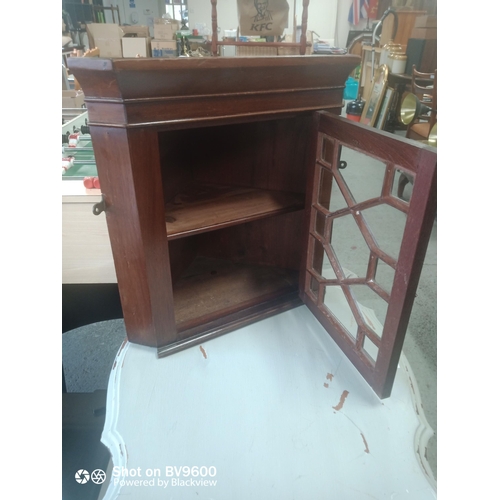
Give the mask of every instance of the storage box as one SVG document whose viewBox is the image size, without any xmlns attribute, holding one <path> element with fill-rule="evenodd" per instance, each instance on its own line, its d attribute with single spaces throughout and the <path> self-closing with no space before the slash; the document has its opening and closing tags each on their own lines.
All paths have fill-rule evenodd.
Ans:
<svg viewBox="0 0 500 500">
<path fill-rule="evenodd" d="M 132 35 L 133 36 L 146 38 L 150 37 L 150 31 L 148 26 L 142 25 L 135 25 L 133 26 L 120 26 L 121 31 L 122 29 L 123 35 L 124 37 Z"/>
<path fill-rule="evenodd" d="M 176 33 L 180 28 L 179 23 L 175 21 L 169 23 L 161 22 L 164 19 L 155 19 L 155 22 L 153 26 L 154 36 L 154 40 L 171 40 L 176 37 Z"/>
<path fill-rule="evenodd" d="M 131 37 L 125 36 L 121 39 L 122 43 L 122 50 L 124 58 L 133 57 L 151 57 L 151 39 L 142 37 Z"/>
<path fill-rule="evenodd" d="M 151 53 L 152 57 L 177 57 L 177 44 L 175 40 L 159 40 L 153 39 L 151 42 Z"/>
<path fill-rule="evenodd" d="M 175 38 L 178 30 L 178 25 L 162 24 L 155 24 L 153 27 L 154 34 L 154 38 L 158 40 L 171 40 Z"/>
<path fill-rule="evenodd" d="M 110 24 L 91 23 L 87 25 L 87 31 L 90 49 L 97 47 L 100 49 L 100 57 L 113 57 L 118 58 L 122 57 L 122 46 L 121 39 L 123 35 L 123 31 L 118 24 L 108 23 Z"/>
<path fill-rule="evenodd" d="M 80 90 L 62 90 L 62 108 L 81 108 L 84 103 L 84 93 Z"/>
<path fill-rule="evenodd" d="M 118 58 L 122 58 L 122 48 L 121 39 L 96 39 L 96 47 L 98 47 L 100 51 L 100 57 Z"/>
</svg>

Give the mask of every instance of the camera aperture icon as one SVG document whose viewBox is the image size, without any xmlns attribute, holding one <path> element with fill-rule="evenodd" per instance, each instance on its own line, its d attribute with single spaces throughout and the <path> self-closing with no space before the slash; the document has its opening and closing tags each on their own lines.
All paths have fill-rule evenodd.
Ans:
<svg viewBox="0 0 500 500">
<path fill-rule="evenodd" d="M 75 474 L 75 479 L 77 483 L 84 484 L 88 482 L 90 478 L 90 475 L 88 471 L 84 469 L 79 469 Z"/>
<path fill-rule="evenodd" d="M 92 481 L 96 484 L 103 484 L 106 478 L 106 473 L 101 469 L 96 469 L 92 472 L 91 477 Z"/>
</svg>

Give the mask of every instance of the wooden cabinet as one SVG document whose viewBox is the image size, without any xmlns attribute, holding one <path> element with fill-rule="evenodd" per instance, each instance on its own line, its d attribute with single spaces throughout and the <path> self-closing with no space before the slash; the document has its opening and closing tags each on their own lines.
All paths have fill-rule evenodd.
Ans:
<svg viewBox="0 0 500 500">
<path fill-rule="evenodd" d="M 345 81 L 360 59 L 355 56 L 294 56 L 257 58 L 147 59 L 73 59 L 68 64 L 84 90 L 123 311 L 129 341 L 156 348 L 161 357 L 305 302 L 381 397 L 389 395 L 435 208 L 435 152 L 339 118 Z M 347 214 L 358 226 L 369 248 L 366 273 L 354 276 L 341 269 L 331 242 L 332 222 Z M 366 148 L 371 159 L 378 157 L 382 179 L 377 196 L 359 202 L 349 195 L 351 186 L 342 181 L 343 149 L 359 154 Z M 408 217 L 399 257 L 386 254 L 365 223 L 363 211 L 381 205 L 389 206 Z M 371 321 L 350 290 L 358 285 L 368 288 L 389 306 L 380 332 L 366 324 Z M 415 177 L 412 201 L 408 204 L 392 195 L 392 184 L 399 170 Z M 338 292 L 344 297 L 342 307 L 350 308 L 357 328 L 346 327 L 343 314 L 325 304 Z M 378 261 L 394 271 L 389 291 L 376 281 Z M 342 191 L 345 206 L 335 210 L 328 204 Z M 379 352 L 367 348 L 367 337 Z M 330 277 L 324 266 L 336 273 Z M 349 172 L 357 170 L 355 160 Z"/>
</svg>

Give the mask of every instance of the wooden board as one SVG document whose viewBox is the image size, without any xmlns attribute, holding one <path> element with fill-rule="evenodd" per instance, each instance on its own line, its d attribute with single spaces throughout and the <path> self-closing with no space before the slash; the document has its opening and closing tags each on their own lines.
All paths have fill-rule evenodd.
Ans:
<svg viewBox="0 0 500 500">
<path fill-rule="evenodd" d="M 188 192 L 177 195 L 171 202 L 165 206 L 167 235 L 170 240 L 209 231 L 245 222 L 304 208 L 304 196 L 300 194 L 283 192 L 225 186 L 206 186 L 191 187 Z"/>
<path fill-rule="evenodd" d="M 198 257 L 174 286 L 174 306 L 177 328 L 179 332 L 192 328 L 197 325 L 210 322 L 216 317 L 228 315 L 262 302 L 293 292 L 298 293 L 298 272 L 269 266 L 260 266 L 237 263 L 225 260 Z"/>
</svg>

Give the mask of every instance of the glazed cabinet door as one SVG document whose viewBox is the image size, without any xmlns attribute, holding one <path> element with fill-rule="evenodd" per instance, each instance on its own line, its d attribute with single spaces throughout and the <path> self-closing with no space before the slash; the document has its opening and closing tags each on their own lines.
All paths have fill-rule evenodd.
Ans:
<svg viewBox="0 0 500 500">
<path fill-rule="evenodd" d="M 307 241 L 300 281 L 302 299 L 381 399 L 390 395 L 429 239 L 436 213 L 436 149 L 367 127 L 325 112 L 318 112 L 316 116 L 318 131 L 314 163 L 310 170 L 308 185 Z"/>
</svg>

